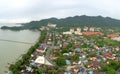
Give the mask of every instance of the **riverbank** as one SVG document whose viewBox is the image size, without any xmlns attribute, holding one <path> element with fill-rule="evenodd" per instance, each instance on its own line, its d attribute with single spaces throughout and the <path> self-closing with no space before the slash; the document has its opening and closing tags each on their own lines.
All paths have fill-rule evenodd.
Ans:
<svg viewBox="0 0 120 74">
<path fill-rule="evenodd" d="M 16 43 L 16 42 L 1 41 L 0 42 L 0 57 L 1 55 L 0 60 L 0 65 L 1 69 L 0 70 L 0 74 L 7 74 L 4 72 L 8 71 L 8 67 L 9 67 L 8 63 L 12 64 L 10 63 L 15 63 L 18 58 L 19 57 L 23 54 L 27 52 L 28 50 L 33 44 Z M 17 41 L 27 42 L 36 43 L 36 40 L 39 41 L 37 40 L 40 34 L 39 35 L 39 31 L 24 30 L 18 31 L 5 30 L 1 30 L 0 28 L 0 39 L 12 40 Z"/>
<path fill-rule="evenodd" d="M 38 42 L 37 42 L 32 46 L 30 47 L 26 54 L 23 54 L 21 59 L 20 59 L 13 64 L 10 65 L 9 70 L 13 72 L 15 74 L 19 74 L 20 70 L 25 68 L 24 67 L 23 65 L 27 64 L 28 62 L 29 64 L 29 59 L 31 55 L 34 51 L 39 45 L 39 43 L 40 43 L 44 40 L 46 33 L 46 31 L 41 31 L 41 32 Z"/>
</svg>

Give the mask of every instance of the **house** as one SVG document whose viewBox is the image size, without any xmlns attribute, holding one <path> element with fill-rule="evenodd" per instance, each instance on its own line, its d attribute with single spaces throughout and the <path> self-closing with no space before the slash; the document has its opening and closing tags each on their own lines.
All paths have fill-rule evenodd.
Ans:
<svg viewBox="0 0 120 74">
<path fill-rule="evenodd" d="M 67 65 L 71 64 L 70 60 L 65 60 L 65 61 Z"/>
<path fill-rule="evenodd" d="M 21 70 L 21 74 L 28 74 L 28 71 L 26 70 Z"/>
<path fill-rule="evenodd" d="M 51 28 L 55 28 L 56 26 L 56 24 L 48 23 L 48 25 L 47 26 Z"/>
<path fill-rule="evenodd" d="M 30 67 L 28 67 L 25 69 L 29 72 L 32 72 L 34 70 Z"/>
<path fill-rule="evenodd" d="M 35 62 L 33 61 L 31 62 L 30 63 L 31 66 L 35 66 Z"/>
<path fill-rule="evenodd" d="M 72 74 L 69 72 L 64 72 L 64 74 Z"/>
<path fill-rule="evenodd" d="M 46 70 L 53 70 L 54 68 L 54 66 L 47 66 Z"/>
<path fill-rule="evenodd" d="M 71 68 L 72 71 L 76 73 L 80 70 L 79 69 L 78 66 L 73 66 L 75 67 Z"/>
<path fill-rule="evenodd" d="M 64 47 L 62 48 L 66 48 L 69 43 L 65 42 L 64 42 L 62 46 Z"/>
<path fill-rule="evenodd" d="M 83 31 L 88 31 L 88 27 L 86 26 L 84 26 Z"/>
<path fill-rule="evenodd" d="M 79 27 L 77 27 L 77 31 L 80 32 L 81 32 L 81 28 Z"/>
<path fill-rule="evenodd" d="M 52 54 L 51 59 L 57 59 L 59 57 L 54 55 L 53 55 Z"/>
<path fill-rule="evenodd" d="M 114 60 L 115 58 L 112 53 L 106 52 L 102 54 L 104 55 L 103 56 L 108 59 Z"/>
<path fill-rule="evenodd" d="M 63 32 L 63 34 L 72 34 L 72 32 L 66 31 L 68 32 Z"/>
<path fill-rule="evenodd" d="M 45 64 L 45 57 L 44 56 L 40 56 L 36 58 L 38 59 L 35 60 L 35 63 L 44 64 Z"/>
<path fill-rule="evenodd" d="M 71 28 L 70 31 L 72 33 L 74 33 L 74 28 Z"/>
<path fill-rule="evenodd" d="M 94 74 L 98 74 L 98 71 L 97 70 L 92 73 Z"/>
<path fill-rule="evenodd" d="M 7 74 L 14 74 L 10 71 L 9 70 Z"/>
<path fill-rule="evenodd" d="M 120 61 L 120 54 L 116 54 L 115 58 L 116 56 L 116 60 Z"/>
<path fill-rule="evenodd" d="M 44 53 L 45 51 L 45 49 L 43 48 L 37 48 L 36 51 L 39 52 Z"/>
<path fill-rule="evenodd" d="M 101 59 L 97 59 L 97 62 L 101 62 L 102 60 Z"/>
<path fill-rule="evenodd" d="M 94 69 L 94 70 L 98 70 L 96 69 L 100 68 L 101 64 L 100 63 L 96 61 L 91 61 L 93 62 L 89 62 L 86 64 L 89 69 L 90 67 Z"/>
<path fill-rule="evenodd" d="M 63 56 L 69 56 L 69 53 L 63 53 Z"/>
<path fill-rule="evenodd" d="M 44 53 L 48 47 L 49 46 L 45 44 L 41 44 L 36 50 L 38 52 Z"/>
<path fill-rule="evenodd" d="M 74 33 L 74 34 L 78 35 L 82 35 L 81 30 L 81 28 L 79 27 L 77 27 L 77 31 L 76 32 L 74 28 L 70 28 L 70 31 L 63 32 L 63 34 L 65 34 L 70 35 Z"/>
<path fill-rule="evenodd" d="M 87 74 L 93 74 L 93 71 L 91 70 L 87 72 L 89 73 Z"/>
<path fill-rule="evenodd" d="M 108 34 L 107 37 L 110 38 L 114 38 L 119 37 L 119 34 Z"/>
<path fill-rule="evenodd" d="M 57 72 L 57 74 L 64 74 L 64 72 L 62 70 L 61 72 Z"/>
<path fill-rule="evenodd" d="M 89 29 L 92 33 L 93 32 L 95 31 L 94 27 L 90 27 Z"/>
<path fill-rule="evenodd" d="M 81 30 L 81 28 L 79 27 L 77 27 L 77 31 L 73 32 L 78 35 L 82 35 Z"/>
<path fill-rule="evenodd" d="M 80 48 L 75 48 L 75 51 L 80 51 Z"/>
<path fill-rule="evenodd" d="M 90 60 L 95 61 L 98 59 L 95 57 L 91 57 Z"/>
<path fill-rule="evenodd" d="M 106 74 L 106 72 L 100 72 L 97 74 Z"/>
</svg>

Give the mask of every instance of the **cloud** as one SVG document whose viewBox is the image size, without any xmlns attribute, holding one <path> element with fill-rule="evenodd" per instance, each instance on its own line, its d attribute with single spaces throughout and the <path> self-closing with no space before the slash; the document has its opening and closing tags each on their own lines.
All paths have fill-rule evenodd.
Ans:
<svg viewBox="0 0 120 74">
<path fill-rule="evenodd" d="M 120 19 L 120 14 L 119 16 L 120 11 L 119 6 L 120 8 L 120 1 L 118 0 L 98 0 L 100 1 L 96 0 L 0 0 L 0 10 L 1 8 L 0 15 L 0 19 L 4 20 L 4 22 L 25 22 L 32 20 L 39 20 L 41 19 L 53 17 L 62 18 L 70 16 L 81 15 L 97 16 L 95 15 L 109 16 L 115 18 Z M 25 20 L 25 21 L 22 20 L 26 19 Z M 19 18 L 19 21 L 18 20 Z"/>
<path fill-rule="evenodd" d="M 21 23 L 22 22 L 23 23 L 30 22 L 30 19 L 24 18 L 17 18 L 15 19 L 0 19 L 0 23 Z"/>
</svg>

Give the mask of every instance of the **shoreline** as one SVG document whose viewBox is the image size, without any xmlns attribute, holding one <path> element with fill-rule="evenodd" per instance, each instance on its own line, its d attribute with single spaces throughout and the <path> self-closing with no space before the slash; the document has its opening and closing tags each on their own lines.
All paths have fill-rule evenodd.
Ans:
<svg viewBox="0 0 120 74">
<path fill-rule="evenodd" d="M 20 70 L 19 71 L 19 67 L 25 63 L 29 63 L 29 60 L 30 56 L 39 45 L 39 43 L 41 43 L 43 41 L 45 33 L 45 31 L 41 31 L 39 32 L 40 34 L 36 42 L 34 42 L 36 43 L 32 45 L 26 52 L 26 53 L 21 56 L 22 57 L 17 60 L 17 62 L 16 60 L 14 64 L 10 64 L 9 69 L 8 70 L 12 72 L 14 73 L 12 74 L 19 74 Z"/>
</svg>

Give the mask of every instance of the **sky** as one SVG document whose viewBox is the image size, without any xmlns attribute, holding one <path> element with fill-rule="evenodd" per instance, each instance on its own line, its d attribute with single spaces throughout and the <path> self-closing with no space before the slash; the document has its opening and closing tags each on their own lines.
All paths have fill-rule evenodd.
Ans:
<svg viewBox="0 0 120 74">
<path fill-rule="evenodd" d="M 110 17 L 118 19 L 120 19 L 120 0 L 0 0 L 0 23 L 22 23 L 38 20 L 54 17 L 59 18 L 63 18 L 71 16 L 81 15 L 96 16 L 100 15 L 104 17 Z"/>
</svg>

